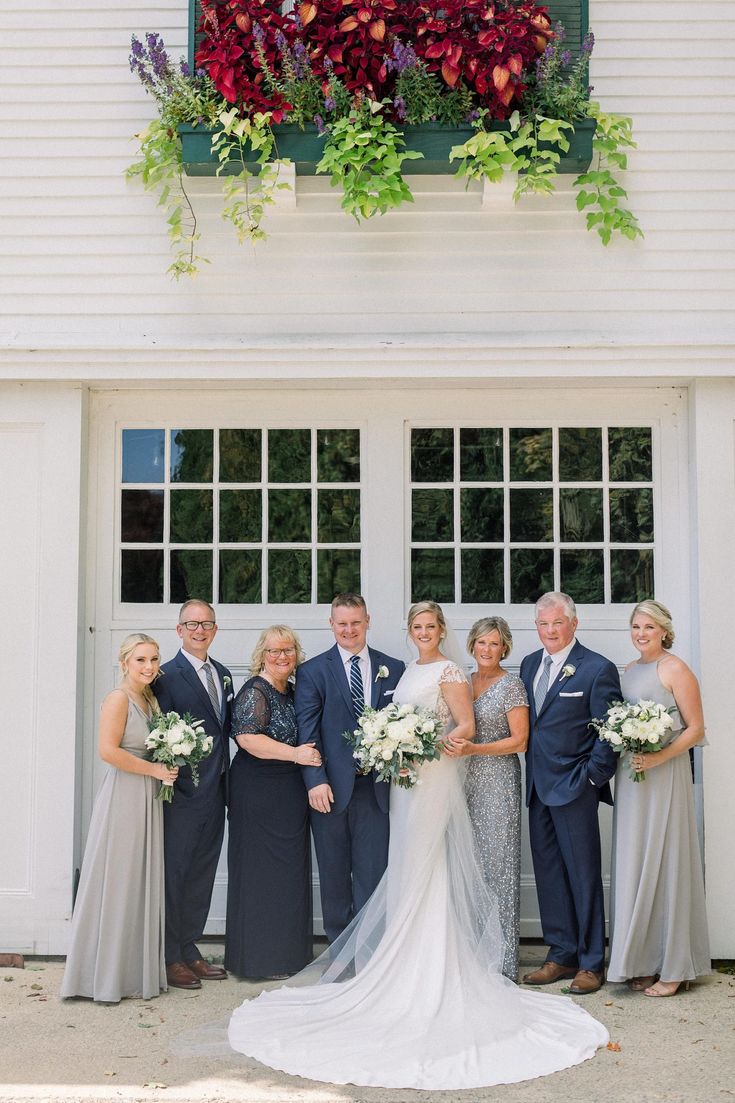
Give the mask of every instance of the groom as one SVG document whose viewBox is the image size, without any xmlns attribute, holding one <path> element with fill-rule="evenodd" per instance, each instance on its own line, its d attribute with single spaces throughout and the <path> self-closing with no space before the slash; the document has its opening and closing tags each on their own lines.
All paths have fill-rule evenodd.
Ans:
<svg viewBox="0 0 735 1103">
<path fill-rule="evenodd" d="M 352 749 L 342 733 L 354 730 L 365 705 L 380 709 L 391 702 L 393 692 L 405 668 L 402 662 L 366 646 L 366 638 L 370 620 L 364 599 L 358 594 L 342 593 L 333 598 L 330 623 L 336 642 L 333 648 L 298 667 L 295 700 L 299 744 L 314 742 L 322 757 L 322 766 L 302 768 L 311 811 L 311 825 L 319 868 L 323 921 L 330 944 L 340 935 L 374 891 L 387 865 L 389 825 L 388 816 L 389 785 L 357 770 Z"/>
<path fill-rule="evenodd" d="M 575 604 L 567 594 L 552 592 L 544 594 L 536 603 L 536 628 L 543 647 L 524 659 L 519 670 L 530 701 L 530 735 L 526 758 L 526 800 L 529 810 L 530 839 L 543 934 L 550 951 L 544 966 L 522 977 L 525 984 L 544 985 L 566 977 L 573 978 L 570 991 L 577 995 L 597 991 L 604 981 L 605 928 L 598 812 L 599 800 L 612 804 L 609 780 L 615 772 L 616 758 L 609 745 L 600 741 L 590 721 L 604 716 L 611 703 L 623 699 L 617 670 L 610 661 L 575 641 L 577 621 Z"/>
</svg>

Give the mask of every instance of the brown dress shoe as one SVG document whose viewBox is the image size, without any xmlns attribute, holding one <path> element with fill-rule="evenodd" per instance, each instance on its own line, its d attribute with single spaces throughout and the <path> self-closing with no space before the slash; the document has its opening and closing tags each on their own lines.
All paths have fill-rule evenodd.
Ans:
<svg viewBox="0 0 735 1103">
<path fill-rule="evenodd" d="M 598 972 L 587 970 L 579 970 L 576 975 L 570 987 L 570 993 L 575 995 L 582 994 L 588 994 L 597 991 L 605 982 L 604 972 Z"/>
<path fill-rule="evenodd" d="M 225 969 L 219 966 L 213 965 L 200 958 L 186 963 L 186 967 L 191 971 L 194 976 L 200 980 L 212 980 L 227 979 L 228 975 Z"/>
<path fill-rule="evenodd" d="M 543 985 L 553 983 L 561 979 L 573 977 L 577 974 L 577 966 L 566 966 L 550 961 L 546 961 L 540 968 L 523 976 L 522 981 L 525 984 L 536 985 Z"/>
<path fill-rule="evenodd" d="M 184 989 L 189 990 L 201 988 L 201 982 L 188 966 L 182 962 L 177 962 L 166 966 L 167 983 L 169 987 Z"/>
</svg>

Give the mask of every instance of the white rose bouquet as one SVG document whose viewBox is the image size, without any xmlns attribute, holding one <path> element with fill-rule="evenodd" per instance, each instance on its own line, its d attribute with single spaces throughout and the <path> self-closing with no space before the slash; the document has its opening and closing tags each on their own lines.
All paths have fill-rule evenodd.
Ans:
<svg viewBox="0 0 735 1103">
<path fill-rule="evenodd" d="M 196 787 L 199 783 L 197 764 L 211 753 L 213 745 L 213 737 L 205 734 L 203 722 L 186 713 L 182 716 L 174 711 L 155 715 L 149 723 L 150 733 L 146 739 L 146 747 L 152 752 L 151 759 L 169 766 L 181 766 L 188 765 L 191 769 L 193 782 Z M 169 802 L 173 800 L 173 784 L 162 783 L 156 798 Z"/>
<path fill-rule="evenodd" d="M 352 732 L 342 733 L 354 748 L 353 755 L 359 768 L 366 773 L 373 769 L 381 780 L 390 781 L 403 788 L 412 788 L 418 781 L 417 765 L 440 758 L 440 740 L 443 728 L 436 714 L 426 709 L 419 709 L 413 705 L 392 703 L 380 710 L 366 708 L 358 721 L 358 727 Z"/>
<path fill-rule="evenodd" d="M 650 700 L 640 700 L 636 703 L 628 702 L 620 702 L 612 705 L 604 718 L 592 721 L 592 726 L 598 731 L 600 739 L 610 744 L 614 752 L 618 754 L 654 753 L 662 749 L 662 739 L 667 731 L 672 730 L 674 722 L 671 715 L 671 711 L 661 704 Z M 645 772 L 631 770 L 630 775 L 633 781 L 638 782 L 645 780 Z"/>
</svg>

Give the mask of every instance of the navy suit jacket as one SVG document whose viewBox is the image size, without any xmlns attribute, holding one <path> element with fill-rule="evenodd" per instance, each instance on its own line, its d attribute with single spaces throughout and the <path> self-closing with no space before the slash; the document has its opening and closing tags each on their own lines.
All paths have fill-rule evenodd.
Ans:
<svg viewBox="0 0 735 1103">
<path fill-rule="evenodd" d="M 223 700 L 222 715 L 218 716 L 205 688 L 192 664 L 179 651 L 173 659 L 161 666 L 161 674 L 154 684 L 154 692 L 163 713 L 174 711 L 182 715 L 187 712 L 204 723 L 206 733 L 214 738 L 212 752 L 198 764 L 199 786 L 194 785 L 190 767 L 181 767 L 174 788 L 174 804 L 181 800 L 207 801 L 218 787 L 221 774 L 221 764 L 224 760 L 227 775 L 229 764 L 229 736 L 231 725 L 231 708 L 233 696 L 232 678 L 228 669 L 210 657 L 209 661 L 219 677 Z"/>
<path fill-rule="evenodd" d="M 520 671 L 530 702 L 530 735 L 526 758 L 526 801 L 529 805 L 534 789 L 542 803 L 553 806 L 565 805 L 579 797 L 590 781 L 595 785 L 602 801 L 612 804 L 609 782 L 615 771 L 617 758 L 610 746 L 599 739 L 598 734 L 590 725 L 591 719 L 602 718 L 611 704 L 623 700 L 617 668 L 607 659 L 576 642 L 564 665 L 575 666 L 573 675 L 562 677 L 561 671 L 550 688 L 537 716 L 534 702 L 533 683 L 544 653 L 542 648 L 523 659 Z"/>
<path fill-rule="evenodd" d="M 322 767 L 303 767 L 302 772 L 307 789 L 326 783 L 331 786 L 334 798 L 333 811 L 342 812 L 351 799 L 356 775 L 356 765 L 351 747 L 342 733 L 356 729 L 356 719 L 349 684 L 339 650 L 336 646 L 300 665 L 296 672 L 295 702 L 299 744 L 314 742 L 322 757 Z M 368 647 L 370 657 L 372 686 L 364 687 L 366 704 L 379 709 L 392 702 L 392 694 L 405 668 L 404 662 Z M 381 811 L 388 812 L 389 784 L 375 780 L 375 796 Z M 389 669 L 387 678 L 377 678 L 380 665 Z"/>
</svg>

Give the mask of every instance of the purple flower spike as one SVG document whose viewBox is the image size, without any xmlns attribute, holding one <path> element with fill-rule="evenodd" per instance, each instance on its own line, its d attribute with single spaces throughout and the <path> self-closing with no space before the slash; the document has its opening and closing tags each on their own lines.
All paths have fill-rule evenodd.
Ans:
<svg viewBox="0 0 735 1103">
<path fill-rule="evenodd" d="M 266 37 L 265 32 L 261 24 L 257 22 L 253 24 L 253 35 L 258 43 L 259 45 L 263 46 Z"/>
<path fill-rule="evenodd" d="M 318 114 L 313 117 L 313 121 L 317 128 L 319 135 L 325 134 L 327 131 L 324 121 L 321 115 Z"/>
<path fill-rule="evenodd" d="M 563 66 L 567 66 L 571 63 L 572 59 L 572 53 L 568 50 L 564 50 L 561 55 L 560 59 Z"/>
<path fill-rule="evenodd" d="M 402 121 L 405 120 L 407 114 L 406 101 L 400 94 L 395 96 L 394 101 L 394 105 L 398 119 Z"/>
<path fill-rule="evenodd" d="M 336 104 L 335 99 L 330 95 L 326 95 L 324 102 L 324 106 L 327 111 L 334 111 Z"/>
<path fill-rule="evenodd" d="M 582 52 L 589 56 L 593 51 L 595 39 L 594 35 L 591 31 L 586 34 L 582 43 Z"/>
<path fill-rule="evenodd" d="M 190 77 L 191 73 L 189 65 L 187 61 L 181 58 L 179 65 L 181 75 L 186 78 Z"/>
</svg>

